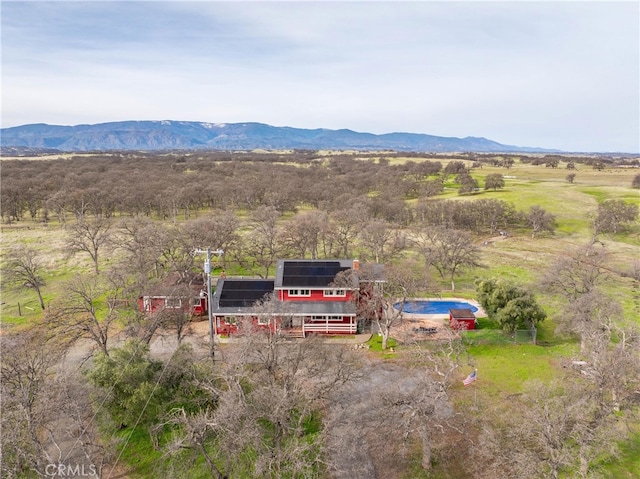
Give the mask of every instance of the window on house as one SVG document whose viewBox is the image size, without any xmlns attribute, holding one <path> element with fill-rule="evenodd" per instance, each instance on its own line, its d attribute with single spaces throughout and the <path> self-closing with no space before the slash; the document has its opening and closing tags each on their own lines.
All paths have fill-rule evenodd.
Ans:
<svg viewBox="0 0 640 479">
<path fill-rule="evenodd" d="M 315 315 L 311 317 L 312 321 L 342 321 L 343 317 L 342 316 L 332 315 Z"/>
<path fill-rule="evenodd" d="M 267 316 L 258 316 L 258 324 L 261 325 L 268 325 L 270 322 L 270 318 Z"/>
<path fill-rule="evenodd" d="M 177 297 L 170 297 L 170 296 L 165 298 L 165 307 L 171 309 L 178 309 L 182 307 L 182 302 L 181 298 Z"/>
<path fill-rule="evenodd" d="M 225 316 L 224 318 L 224 322 L 228 325 L 233 325 L 237 323 L 237 317 L 235 316 Z"/>
<path fill-rule="evenodd" d="M 289 296 L 306 297 L 312 296 L 311 295 L 311 290 L 307 289 L 289 289 L 288 292 Z"/>
<path fill-rule="evenodd" d="M 324 290 L 324 296 L 327 297 L 345 297 L 346 295 L 346 290 L 334 289 L 330 290 Z"/>
</svg>

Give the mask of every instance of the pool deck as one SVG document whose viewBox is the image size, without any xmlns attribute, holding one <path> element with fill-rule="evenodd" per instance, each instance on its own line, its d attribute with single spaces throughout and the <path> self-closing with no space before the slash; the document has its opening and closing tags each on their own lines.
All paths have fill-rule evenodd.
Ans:
<svg viewBox="0 0 640 479">
<path fill-rule="evenodd" d="M 477 301 L 465 298 L 449 297 L 433 297 L 429 298 L 408 298 L 408 301 L 461 301 L 466 302 L 478 308 L 478 311 L 474 313 L 476 317 L 487 317 L 486 313 Z M 441 314 L 426 314 L 406 313 L 405 311 L 404 315 L 405 319 L 412 320 L 421 320 L 442 321 L 447 322 L 449 318 L 449 313 Z"/>
</svg>

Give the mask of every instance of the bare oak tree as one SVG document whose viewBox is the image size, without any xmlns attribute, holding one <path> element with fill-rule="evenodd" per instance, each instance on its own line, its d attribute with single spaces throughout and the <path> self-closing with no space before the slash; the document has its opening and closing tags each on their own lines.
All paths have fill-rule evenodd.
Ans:
<svg viewBox="0 0 640 479">
<path fill-rule="evenodd" d="M 518 402 L 518 410 L 502 418 L 507 424 L 492 437 L 486 434 L 481 438 L 482 446 L 493 454 L 493 467 L 506 477 L 521 478 L 540 477 L 556 479 L 567 473 L 583 478 L 590 477 L 599 458 L 616 455 L 617 441 L 622 438 L 612 415 L 602 415 L 593 397 L 591 388 L 582 384 L 576 379 L 566 378 L 562 383 L 556 382 L 549 383 L 533 382 L 528 384 L 525 393 Z"/>
<path fill-rule="evenodd" d="M 331 213 L 331 220 L 335 237 L 335 241 L 337 245 L 336 250 L 338 255 L 348 259 L 359 230 L 359 223 L 366 221 L 367 215 L 363 208 L 351 207 L 347 209 L 339 209 Z"/>
<path fill-rule="evenodd" d="M 370 220 L 362 229 L 359 234 L 360 244 L 371 260 L 377 263 L 384 263 L 390 260 L 400 252 L 406 248 L 406 237 L 385 220 Z"/>
<path fill-rule="evenodd" d="M 44 277 L 44 267 L 37 251 L 24 245 L 20 245 L 9 249 L 5 254 L 5 280 L 11 283 L 16 284 L 26 288 L 33 288 L 37 295 L 41 309 L 44 310 L 45 306 L 42 294 L 42 288 L 45 284 Z"/>
<path fill-rule="evenodd" d="M 269 270 L 276 262 L 282 248 L 281 241 L 281 228 L 278 222 L 281 215 L 276 208 L 269 206 L 259 206 L 252 214 L 247 226 L 253 231 L 250 235 L 245 235 L 238 245 L 233 257 L 239 264 L 260 277 L 265 278 L 269 276 Z"/>
<path fill-rule="evenodd" d="M 240 226 L 240 219 L 231 211 L 225 210 L 220 212 L 215 212 L 184 224 L 183 229 L 185 235 L 187 239 L 186 241 L 191 248 L 204 249 L 209 247 L 213 250 L 223 250 L 225 254 L 229 254 L 239 240 L 238 230 Z M 225 256 L 222 256 L 222 268 L 226 267 Z"/>
<path fill-rule="evenodd" d="M 119 248 L 125 251 L 125 263 L 134 274 L 141 277 L 141 280 L 145 280 L 151 276 L 159 276 L 159 261 L 169 237 L 168 233 L 162 224 L 154 221 L 145 216 L 127 217 L 120 221 L 116 239 Z"/>
<path fill-rule="evenodd" d="M 530 209 L 526 217 L 526 220 L 532 231 L 531 235 L 533 239 L 538 234 L 544 232 L 553 232 L 556 224 L 555 220 L 555 216 L 549 213 L 538 205 L 533 205 Z"/>
<path fill-rule="evenodd" d="M 622 313 L 620 306 L 614 302 L 597 289 L 594 289 L 575 298 L 566 305 L 556 319 L 558 325 L 557 332 L 560 334 L 566 334 L 577 336 L 581 342 L 581 352 L 586 353 L 589 342 L 595 336 L 599 336 L 602 331 L 602 325 L 608 323 L 615 318 L 621 317 Z"/>
<path fill-rule="evenodd" d="M 447 398 L 447 388 L 440 376 L 435 377 L 423 367 L 405 367 L 399 364 L 373 360 L 362 369 L 362 377 L 353 381 L 345 388 L 336 392 L 327 411 L 325 431 L 327 446 L 327 457 L 332 478 L 343 479 L 354 477 L 396 477 L 397 471 L 406 471 L 410 463 L 417 459 L 424 470 L 429 471 L 433 467 L 434 451 L 448 439 L 454 434 L 458 435 L 455 416 Z"/>
<path fill-rule="evenodd" d="M 2 397 L 1 434 L 2 458 L 0 465 L 0 476 L 5 477 L 52 477 L 51 465 L 63 464 L 81 468 L 89 477 L 101 477 L 102 469 L 113 448 L 112 441 L 100 438 L 96 429 L 87 386 L 79 379 L 77 371 L 69 370 L 63 372 L 57 367 L 67 351 L 69 344 L 52 335 L 50 330 L 39 327 L 16 334 L 4 334 L 0 339 L 3 355 L 0 374 L 0 390 Z"/>
<path fill-rule="evenodd" d="M 316 210 L 297 215 L 288 223 L 286 228 L 282 232 L 281 240 L 284 248 L 290 251 L 296 258 L 305 258 L 308 256 L 312 259 L 317 259 L 320 257 L 322 240 L 329 228 L 328 215 L 324 212 Z"/>
<path fill-rule="evenodd" d="M 46 395 L 47 385 L 54 377 L 54 367 L 64 356 L 66 349 L 63 345 L 52 340 L 45 330 L 32 330 L 21 334 L 5 335 L 1 337 L 3 355 L 0 372 L 3 405 L 2 424 L 2 465 L 3 477 L 21 477 L 29 471 L 35 472 L 44 477 L 46 464 L 56 463 L 56 457 L 49 452 L 47 437 L 42 433 L 49 419 L 49 405 L 42 400 Z"/>
<path fill-rule="evenodd" d="M 45 321 L 49 328 L 56 333 L 73 341 L 83 338 L 92 341 L 105 355 L 109 355 L 108 342 L 115 322 L 118 318 L 118 301 L 120 290 L 117 286 L 106 284 L 103 278 L 84 275 L 80 275 L 66 284 L 63 296 L 48 308 L 45 314 Z"/>
<path fill-rule="evenodd" d="M 617 233 L 625 228 L 629 224 L 637 221 L 639 214 L 639 209 L 638 205 L 632 203 L 628 203 L 622 200 L 608 200 L 598 205 L 597 213 L 592 225 L 593 231 L 592 241 L 595 242 L 600 233 Z"/>
<path fill-rule="evenodd" d="M 590 330 L 583 353 L 587 363 L 583 366 L 580 372 L 591 381 L 594 387 L 594 397 L 601 415 L 614 415 L 621 417 L 624 413 L 633 415 L 637 414 L 636 406 L 640 401 L 640 331 L 636 325 L 625 325 L 620 323 L 619 316 L 603 314 L 605 315 L 596 319 L 594 327 Z M 592 312 L 591 317 L 596 316 L 597 313 Z"/>
<path fill-rule="evenodd" d="M 111 230 L 112 224 L 111 220 L 103 217 L 99 217 L 92 220 L 88 220 L 82 215 L 78 220 L 69 230 L 67 241 L 67 247 L 69 254 L 84 253 L 89 255 L 94 265 L 95 274 L 99 275 L 99 261 L 104 248 L 108 246 L 111 238 Z"/>
<path fill-rule="evenodd" d="M 384 280 L 380 282 L 373 264 L 362 264 L 357 272 L 350 270 L 337 275 L 334 285 L 347 288 L 353 288 L 358 281 L 366 283 L 371 287 L 361 288 L 354 293 L 354 298 L 357 307 L 358 315 L 372 321 L 375 325 L 382 338 L 382 350 L 387 349 L 392 329 L 404 321 L 404 308 L 408 299 L 417 291 L 426 289 L 428 284 L 428 276 L 426 276 L 425 271 L 410 260 L 406 260 L 396 265 L 389 265 L 385 267 Z M 355 274 L 358 279 L 353 279 Z"/>
<path fill-rule="evenodd" d="M 455 276 L 462 268 L 470 268 L 479 266 L 479 248 L 474 243 L 470 234 L 464 231 L 445 228 L 438 228 L 431 230 L 423 230 L 416 233 L 413 239 L 427 265 L 433 266 L 439 273 L 443 279 L 449 278 L 451 285 L 451 291 L 455 291 Z"/>
<path fill-rule="evenodd" d="M 166 469 L 180 467 L 175 463 L 188 457 L 202 456 L 213 477 L 317 477 L 322 469 L 321 456 L 323 448 L 321 439 L 316 430 L 320 412 L 332 392 L 351 379 L 359 367 L 351 350 L 340 345 L 324 344 L 318 337 L 291 342 L 272 329 L 264 330 L 257 329 L 252 318 L 243 318 L 237 339 L 224 350 L 224 363 L 205 366 L 208 373 L 197 375 L 194 386 L 215 399 L 214 404 L 196 411 L 175 410 L 169 418 L 169 423 L 181 426 L 168 448 L 168 453 L 172 458 Z M 276 302 L 267 299 L 258 309 L 258 317 L 272 322 L 275 313 L 286 314 Z"/>
<path fill-rule="evenodd" d="M 580 296 L 589 293 L 595 289 L 604 274 L 609 255 L 602 245 L 590 244 L 562 252 L 558 256 L 556 260 L 544 273 L 541 279 L 541 286 L 546 290 L 562 294 L 569 301 L 574 301 Z"/>
</svg>

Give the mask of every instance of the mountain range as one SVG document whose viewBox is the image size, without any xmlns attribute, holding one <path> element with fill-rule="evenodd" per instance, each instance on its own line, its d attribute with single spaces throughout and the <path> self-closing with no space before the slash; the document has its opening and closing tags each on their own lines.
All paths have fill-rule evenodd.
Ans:
<svg viewBox="0 0 640 479">
<path fill-rule="evenodd" d="M 287 127 L 277 127 L 256 122 L 240 123 L 214 123 L 164 120 L 160 121 L 128 121 L 72 126 L 33 124 L 0 129 L 0 148 L 19 147 L 55 149 L 61 151 L 132 150 L 187 150 L 196 149 L 241 150 L 319 149 L 384 150 L 430 152 L 560 152 L 556 150 L 506 145 L 484 138 L 475 137 L 455 138 L 412 133 L 401 133 L 375 134 L 358 132 L 347 129 L 334 130 L 328 129 L 306 129 Z"/>
</svg>

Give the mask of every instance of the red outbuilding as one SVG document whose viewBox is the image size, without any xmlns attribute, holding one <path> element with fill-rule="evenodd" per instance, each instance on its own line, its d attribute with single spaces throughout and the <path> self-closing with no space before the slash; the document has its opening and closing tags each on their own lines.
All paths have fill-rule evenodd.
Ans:
<svg viewBox="0 0 640 479">
<path fill-rule="evenodd" d="M 468 309 L 449 309 L 449 323 L 451 328 L 455 330 L 474 330 L 477 323 L 477 320 L 472 310 Z"/>
<path fill-rule="evenodd" d="M 177 310 L 188 311 L 194 316 L 203 316 L 207 314 L 208 300 L 206 293 L 206 286 L 201 276 L 195 275 L 185 278 L 177 273 L 170 275 L 160 284 L 146 294 L 138 298 L 138 308 L 141 312 L 154 314 L 164 310 Z"/>
</svg>

